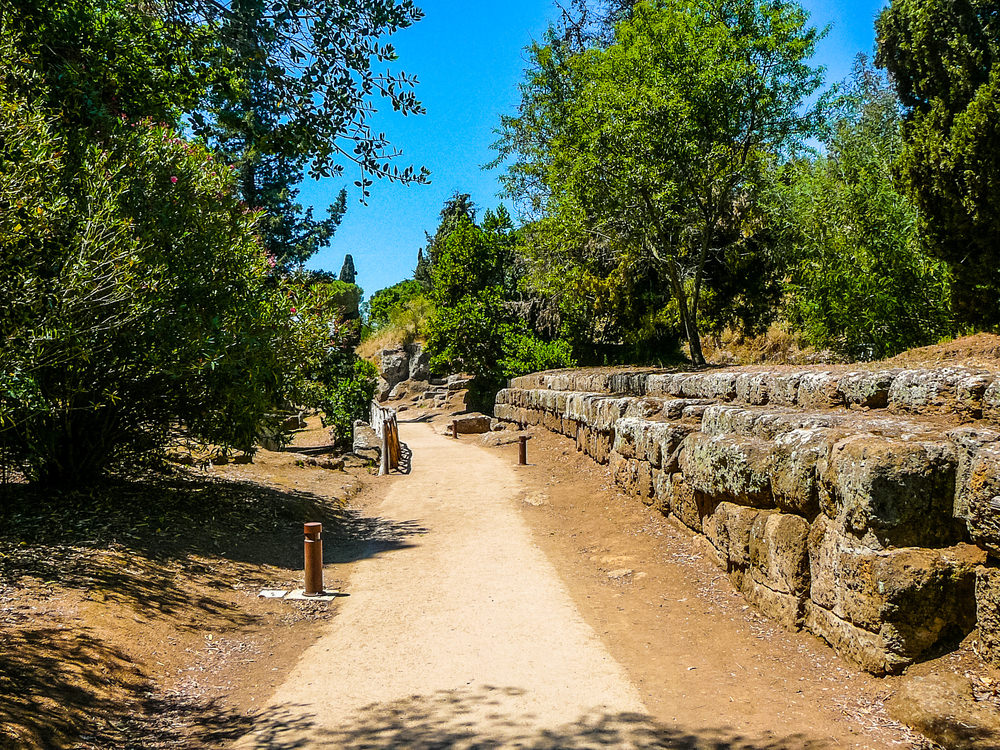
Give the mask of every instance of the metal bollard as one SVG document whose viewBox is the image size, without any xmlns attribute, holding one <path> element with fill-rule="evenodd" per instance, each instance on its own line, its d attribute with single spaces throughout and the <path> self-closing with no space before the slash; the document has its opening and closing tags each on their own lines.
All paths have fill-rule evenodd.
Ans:
<svg viewBox="0 0 1000 750">
<path fill-rule="evenodd" d="M 305 586 L 303 595 L 309 597 L 323 595 L 323 557 L 321 532 L 322 534 L 322 523 L 305 523 L 304 528 L 305 537 L 304 549 Z"/>
<path fill-rule="evenodd" d="M 452 424 L 452 428 L 453 438 L 457 440 L 458 438 L 458 429 L 457 420 L 453 420 Z"/>
<path fill-rule="evenodd" d="M 523 466 L 527 465 L 527 458 L 526 451 L 528 436 L 519 436 L 519 465 Z"/>
</svg>

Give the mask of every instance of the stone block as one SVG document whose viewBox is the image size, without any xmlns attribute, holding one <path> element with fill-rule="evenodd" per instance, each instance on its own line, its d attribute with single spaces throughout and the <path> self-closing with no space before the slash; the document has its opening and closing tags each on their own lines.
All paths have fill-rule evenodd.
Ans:
<svg viewBox="0 0 1000 750">
<path fill-rule="evenodd" d="M 1000 568 L 992 565 L 980 567 L 977 572 L 976 583 L 976 603 L 979 650 L 984 659 L 995 667 L 1000 668 Z"/>
<path fill-rule="evenodd" d="M 491 421 L 490 417 L 482 414 L 469 414 L 454 418 L 454 422 L 457 427 L 458 434 L 483 434 L 491 431 Z"/>
<path fill-rule="evenodd" d="M 967 528 L 973 540 L 996 555 L 1000 555 L 1000 445 L 987 445 L 977 451 L 971 460 L 968 479 L 957 495 L 962 497 L 966 507 Z"/>
<path fill-rule="evenodd" d="M 837 520 L 871 546 L 895 547 L 912 546 L 938 547 L 953 544 L 961 538 L 961 531 L 952 516 L 955 490 L 956 456 L 950 443 L 917 441 L 870 435 L 859 435 L 844 439 L 834 446 L 823 481 L 827 487 L 820 494 L 820 503 L 824 513 Z"/>
<path fill-rule="evenodd" d="M 775 504 L 782 510 L 798 514 L 810 520 L 819 513 L 819 469 L 828 463 L 831 450 L 843 433 L 830 428 L 800 428 L 778 435 L 772 444 L 771 469 L 771 487 Z"/>
<path fill-rule="evenodd" d="M 722 435 L 712 436 L 694 432 L 683 441 L 679 458 L 681 471 L 692 488 L 711 497 L 717 501 L 730 500 L 738 504 L 760 507 L 773 507 L 773 501 L 771 492 L 769 471 L 770 451 L 767 443 L 752 439 L 737 439 Z"/>
<path fill-rule="evenodd" d="M 750 574 L 744 573 L 740 579 L 740 590 L 744 597 L 761 612 L 768 617 L 789 630 L 796 630 L 803 625 L 805 601 L 803 597 L 782 593 L 774 590 L 756 580 L 751 570 Z"/>
<path fill-rule="evenodd" d="M 798 406 L 806 408 L 834 408 L 844 405 L 844 398 L 839 388 L 839 376 L 828 372 L 813 372 L 803 374 L 799 383 Z"/>
<path fill-rule="evenodd" d="M 960 367 L 935 369 L 909 370 L 900 371 L 896 376 L 889 391 L 889 405 L 891 409 L 911 413 L 950 413 L 972 418 L 983 412 L 983 399 L 991 381 L 986 372 Z"/>
<path fill-rule="evenodd" d="M 657 488 L 657 504 L 661 507 L 665 507 L 686 526 L 694 531 L 701 533 L 703 529 L 702 519 L 714 510 L 714 505 L 709 498 L 693 489 L 685 480 L 681 474 L 666 475 L 670 480 L 663 480 L 662 486 Z"/>
<path fill-rule="evenodd" d="M 897 371 L 877 371 L 875 372 L 855 372 L 847 373 L 839 379 L 839 389 L 847 406 L 877 409 L 886 408 L 889 401 L 889 392 Z"/>
<path fill-rule="evenodd" d="M 759 514 L 752 526 L 749 546 L 751 579 L 777 593 L 802 598 L 808 593 L 810 580 L 808 545 L 810 525 L 800 516 L 782 513 Z"/>
<path fill-rule="evenodd" d="M 737 400 L 750 405 L 763 405 L 769 403 L 769 395 L 774 377 L 771 373 L 760 372 L 756 373 L 743 373 L 738 375 L 736 379 L 736 396 Z"/>
<path fill-rule="evenodd" d="M 927 675 L 908 677 L 901 681 L 896 693 L 886 705 L 891 717 L 917 730 L 939 746 L 951 750 L 983 750 L 1000 748 L 1000 712 L 990 700 L 979 700 L 968 677 L 952 673 L 934 673 Z"/>
<path fill-rule="evenodd" d="M 988 428 L 972 427 L 961 427 L 947 433 L 948 438 L 955 448 L 957 461 L 956 472 L 956 490 L 953 514 L 956 518 L 967 522 L 969 518 L 969 495 L 973 464 L 980 450 L 986 446 L 1000 442 L 1000 432 Z"/>
<path fill-rule="evenodd" d="M 913 659 L 898 654 L 888 647 L 880 633 L 874 633 L 853 625 L 813 602 L 806 600 L 803 625 L 806 629 L 825 640 L 843 657 L 852 661 L 870 673 L 881 676 L 887 674 L 897 674 L 912 663 Z"/>
<path fill-rule="evenodd" d="M 737 378 L 737 373 L 698 373 L 683 378 L 679 383 L 680 395 L 688 398 L 730 401 L 736 398 L 737 394 L 736 382 Z"/>
<path fill-rule="evenodd" d="M 976 566 L 985 561 L 985 553 L 969 544 L 943 550 L 909 548 L 885 551 L 869 548 L 821 515 L 814 523 L 809 537 L 810 597 L 813 603 L 840 619 L 879 636 L 881 644 L 901 658 L 914 659 L 944 640 L 960 639 L 975 626 L 972 617 Z"/>
<path fill-rule="evenodd" d="M 382 447 L 382 442 L 372 427 L 367 423 L 360 420 L 356 420 L 353 426 L 353 445 L 352 452 L 356 455 L 366 460 L 376 462 L 380 460 Z"/>
<path fill-rule="evenodd" d="M 798 402 L 798 396 L 799 386 L 802 378 L 806 373 L 789 373 L 775 375 L 770 385 L 769 400 L 770 404 L 785 406 L 795 406 Z"/>
<path fill-rule="evenodd" d="M 764 511 L 723 501 L 714 509 L 713 514 L 716 518 L 717 535 L 720 539 L 720 545 L 725 547 L 731 569 L 747 569 L 751 561 L 751 548 L 753 527 L 759 517 L 769 515 L 771 511 Z"/>
<path fill-rule="evenodd" d="M 989 385 L 984 393 L 983 400 L 983 417 L 993 422 L 1000 422 L 1000 378 Z"/>
</svg>

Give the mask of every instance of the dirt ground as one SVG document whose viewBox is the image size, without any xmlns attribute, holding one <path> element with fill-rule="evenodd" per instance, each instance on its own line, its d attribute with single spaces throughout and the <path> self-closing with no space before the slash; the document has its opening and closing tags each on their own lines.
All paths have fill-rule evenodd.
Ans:
<svg viewBox="0 0 1000 750">
<path fill-rule="evenodd" d="M 343 627 L 368 610 L 362 591 L 379 591 L 387 581 L 421 595 L 425 569 L 447 559 L 452 574 L 465 572 L 453 558 L 416 555 L 415 527 L 447 526 L 446 491 L 416 492 L 412 476 L 377 477 L 361 467 L 339 472 L 299 465 L 292 454 L 262 452 L 254 463 L 187 471 L 179 480 L 124 485 L 73 510 L 50 511 L 45 497 L 3 497 L 4 526 L 0 532 L 0 748 L 218 748 L 242 741 L 245 747 L 299 747 L 275 738 L 253 745 L 263 725 L 274 725 L 273 704 L 329 637 L 365 644 L 373 639 Z M 518 671 L 505 684 L 476 682 L 448 689 L 448 680 L 383 701 L 393 680 L 356 695 L 362 732 L 327 736 L 325 747 L 541 747 L 808 748 L 917 748 L 929 745 L 888 717 L 883 705 L 895 690 L 894 679 L 876 680 L 839 659 L 825 644 L 805 633 L 787 633 L 756 614 L 702 554 L 689 533 L 616 490 L 607 470 L 575 451 L 572 441 L 540 430 L 531 432 L 528 467 L 516 467 L 516 432 L 445 439 L 444 422 L 403 426 L 428 432 L 434 450 L 414 453 L 415 466 L 438 450 L 458 475 L 458 507 L 472 525 L 503 517 L 506 529 L 523 530 L 530 546 L 479 572 L 513 580 L 509 603 L 499 609 L 526 623 L 544 603 L 521 611 L 519 558 L 531 557 L 544 573 L 574 632 L 587 634 L 570 651 L 593 653 L 581 673 L 609 676 L 614 709 L 535 730 L 521 719 L 514 735 L 502 707 L 526 703 Z M 327 604 L 259 599 L 262 588 L 294 588 L 301 574 L 301 522 L 323 520 L 327 588 L 340 587 L 348 596 Z M 467 644 L 442 627 L 434 643 L 403 644 L 395 672 L 423 684 L 422 666 L 406 667 L 413 655 L 497 649 L 499 635 L 484 643 L 443 595 L 424 605 L 419 595 L 411 606 L 427 606 L 467 635 Z M 968 646 L 910 670 L 915 674 L 951 671 L 992 679 Z M 457 728 L 485 706 L 497 708 L 479 717 L 495 736 Z M 336 650 L 329 667 L 335 684 L 348 667 Z M 511 484 L 476 512 L 483 487 L 502 487 Z M 419 499 L 432 501 L 433 513 L 405 512 Z M 323 443 L 321 431 L 300 433 L 298 444 Z M 376 629 L 392 631 L 395 613 L 389 610 Z M 566 704 L 583 710 L 590 691 Z M 386 734 L 386 715 L 405 733 Z M 448 716 L 450 734 L 441 734 L 440 716 Z M 369 665 L 361 657 L 352 667 L 363 674 Z"/>
</svg>

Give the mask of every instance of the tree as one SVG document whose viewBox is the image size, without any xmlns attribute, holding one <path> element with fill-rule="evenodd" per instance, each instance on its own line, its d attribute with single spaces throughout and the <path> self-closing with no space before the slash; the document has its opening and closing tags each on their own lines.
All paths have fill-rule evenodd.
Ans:
<svg viewBox="0 0 1000 750">
<path fill-rule="evenodd" d="M 295 202 L 297 187 L 307 173 L 314 178 L 343 174 L 344 162 L 359 166 L 361 174 L 355 184 L 366 198 L 374 176 L 406 182 L 426 182 L 427 171 L 392 166 L 399 152 L 392 148 L 384 134 L 372 132 L 368 119 L 375 110 L 372 95 L 383 97 L 393 109 L 405 115 L 424 112 L 412 91 L 417 79 L 405 73 L 377 72 L 372 64 L 395 61 L 395 49 L 383 39 L 421 19 L 422 13 L 411 0 L 278 0 L 187 0 L 189 11 L 217 30 L 215 68 L 222 73 L 214 79 L 199 110 L 192 114 L 195 131 L 240 169 L 243 198 L 249 205 L 264 208 L 269 216 L 262 227 L 266 247 L 283 264 L 299 264 L 328 243 L 346 207 L 346 195 L 342 192 L 324 219 L 316 219 Z"/>
<path fill-rule="evenodd" d="M 918 232 L 918 211 L 894 178 L 893 168 L 902 148 L 902 107 L 888 83 L 861 57 L 830 126 L 825 156 L 793 161 L 777 171 L 773 191 L 778 207 L 771 221 L 781 228 L 790 262 L 789 287 L 791 317 L 811 345 L 831 349 L 854 360 L 883 358 L 912 347 L 933 343 L 950 331 L 948 267 L 927 255 Z"/>
<path fill-rule="evenodd" d="M 953 306 L 960 322 L 989 327 L 1000 324 L 1000 307 L 996 302 L 1000 287 L 1000 252 L 997 244 L 1000 228 L 1000 107 L 1000 13 L 994 0 L 894 0 L 878 19 L 878 63 L 888 68 L 907 113 L 903 148 L 899 160 L 899 171 L 920 212 L 920 223 L 932 253 L 948 263 L 953 275 Z"/>
<path fill-rule="evenodd" d="M 348 284 L 355 284 L 356 282 L 357 274 L 352 256 L 347 253 L 342 268 L 339 275 L 339 280 Z"/>
<path fill-rule="evenodd" d="M 586 233 L 588 252 L 650 259 L 666 279 L 694 364 L 703 364 L 699 312 L 710 257 L 719 257 L 753 225 L 755 191 L 768 160 L 793 149 L 817 130 L 821 105 L 807 106 L 807 101 L 822 83 L 822 71 L 807 63 L 822 33 L 807 25 L 807 14 L 794 2 L 751 0 L 666 0 L 636 4 L 629 19 L 617 25 L 613 44 L 576 53 L 551 33 L 547 45 L 533 48 L 535 67 L 528 75 L 518 116 L 503 119 L 498 162 L 514 157 L 504 182 L 511 194 L 527 200 L 530 209 L 555 218 L 564 227 L 579 221 Z"/>
</svg>

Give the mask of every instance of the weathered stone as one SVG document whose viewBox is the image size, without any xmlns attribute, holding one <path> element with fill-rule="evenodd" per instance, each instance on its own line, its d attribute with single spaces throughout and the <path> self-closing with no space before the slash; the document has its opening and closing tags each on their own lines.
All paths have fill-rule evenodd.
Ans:
<svg viewBox="0 0 1000 750">
<path fill-rule="evenodd" d="M 748 568 L 751 560 L 750 552 L 753 527 L 758 518 L 768 515 L 771 511 L 764 511 L 731 503 L 725 502 L 719 504 L 714 510 L 713 515 L 717 516 L 718 532 L 720 537 L 724 536 L 724 542 L 719 542 L 725 546 L 731 568 Z"/>
<path fill-rule="evenodd" d="M 977 701 L 971 682 L 967 677 L 953 673 L 941 673 L 929 675 L 909 677 L 903 680 L 886 706 L 890 716 L 918 731 L 938 745 L 949 750 L 983 750 L 1000 748 L 1000 714 L 990 701 Z"/>
<path fill-rule="evenodd" d="M 798 403 L 799 407 L 816 408 L 833 408 L 844 405 L 843 395 L 839 389 L 839 377 L 831 373 L 824 372 L 804 373 L 799 381 Z"/>
<path fill-rule="evenodd" d="M 947 436 L 955 448 L 957 460 L 956 477 L 956 490 L 953 514 L 956 518 L 967 522 L 969 518 L 969 494 L 973 463 L 981 448 L 994 443 L 1000 442 L 1000 432 L 990 429 L 974 427 L 963 427 L 947 432 Z"/>
<path fill-rule="evenodd" d="M 1000 379 L 996 379 L 990 384 L 984 393 L 983 400 L 983 417 L 988 420 L 995 422 L 1000 422 Z"/>
<path fill-rule="evenodd" d="M 889 406 L 894 410 L 915 413 L 950 413 L 969 416 L 982 413 L 983 406 L 982 399 L 990 380 L 983 378 L 984 372 L 960 367 L 929 370 L 905 370 L 898 373 L 893 382 L 889 394 Z"/>
<path fill-rule="evenodd" d="M 454 418 L 454 422 L 457 428 L 459 434 L 481 434 L 489 432 L 491 428 L 491 418 L 485 415 L 476 413 L 459 416 Z"/>
<path fill-rule="evenodd" d="M 688 398 L 730 401 L 737 397 L 736 381 L 737 373 L 700 373 L 688 376 L 680 380 L 680 395 Z"/>
<path fill-rule="evenodd" d="M 408 379 L 416 381 L 425 381 L 429 379 L 430 375 L 430 355 L 421 344 L 413 344 L 410 349 L 409 368 Z"/>
<path fill-rule="evenodd" d="M 387 400 L 392 390 L 393 386 L 381 376 L 377 378 L 375 394 L 376 400 L 383 402 Z"/>
<path fill-rule="evenodd" d="M 793 406 L 798 403 L 798 392 L 800 383 L 802 378 L 806 373 L 789 373 L 776 375 L 771 382 L 770 386 L 768 402 L 775 405 Z"/>
<path fill-rule="evenodd" d="M 354 422 L 353 435 L 353 453 L 358 456 L 366 460 L 377 462 L 381 456 L 382 442 L 374 430 L 368 423 L 359 420 Z"/>
<path fill-rule="evenodd" d="M 669 482 L 665 481 L 657 490 L 657 502 L 660 506 L 669 508 L 670 512 L 689 528 L 700 533 L 702 529 L 702 518 L 712 511 L 714 505 L 708 497 L 694 490 L 685 480 L 681 474 L 669 475 Z"/>
<path fill-rule="evenodd" d="M 967 504 L 967 526 L 973 540 L 995 554 L 1000 556 L 1000 445 L 987 445 L 976 452 L 971 464 L 968 481 L 960 493 Z"/>
<path fill-rule="evenodd" d="M 745 573 L 739 578 L 740 584 L 740 590 L 746 599 L 765 615 L 791 631 L 800 628 L 803 622 L 805 601 L 803 597 L 782 593 L 774 590 L 755 579 L 751 571 L 750 575 Z"/>
<path fill-rule="evenodd" d="M 379 370 L 381 377 L 385 380 L 390 391 L 396 384 L 405 380 L 409 377 L 409 356 L 405 350 L 399 349 L 382 351 L 379 360 Z"/>
<path fill-rule="evenodd" d="M 848 373 L 841 377 L 838 385 L 847 406 L 877 409 L 885 408 L 888 404 L 890 389 L 895 378 L 896 371 L 879 371 L 875 372 L 854 372 Z"/>
<path fill-rule="evenodd" d="M 681 469 L 688 483 L 695 489 L 719 501 L 728 499 L 739 504 L 760 507 L 771 507 L 773 502 L 771 493 L 769 471 L 769 448 L 766 443 L 752 439 L 736 439 L 725 436 L 710 436 L 700 433 L 693 433 L 683 441 L 679 459 Z"/>
<path fill-rule="evenodd" d="M 952 544 L 962 536 L 951 514 L 954 500 L 956 459 L 950 444 L 894 439 L 871 435 L 858 435 L 839 441 L 832 451 L 825 481 L 832 491 L 820 493 L 820 501 L 823 511 L 873 546 L 941 546 Z"/>
<path fill-rule="evenodd" d="M 873 633 L 879 633 L 880 643 L 901 658 L 915 659 L 942 640 L 959 639 L 973 629 L 972 608 L 975 568 L 986 558 L 981 551 L 970 545 L 961 545 L 945 550 L 909 548 L 886 551 L 874 550 L 864 546 L 854 537 L 841 531 L 834 522 L 821 516 L 813 524 L 809 540 L 810 597 L 813 602 L 839 618 Z"/>
<path fill-rule="evenodd" d="M 992 565 L 980 567 L 977 571 L 976 584 L 976 602 L 978 639 L 980 654 L 995 667 L 1000 667 L 1000 568 Z"/>
<path fill-rule="evenodd" d="M 809 558 L 808 551 L 809 525 L 803 518 L 790 514 L 773 513 L 759 515 L 753 523 L 750 540 L 750 570 L 753 580 L 775 592 L 801 598 L 807 594 L 809 587 Z"/>
<path fill-rule="evenodd" d="M 780 434 L 773 442 L 771 461 L 771 486 L 775 504 L 781 509 L 801 515 L 808 519 L 814 518 L 819 511 L 819 488 L 818 467 L 827 463 L 832 447 L 843 433 L 827 428 L 803 428 Z"/>
<path fill-rule="evenodd" d="M 303 413 L 301 412 L 287 416 L 280 427 L 280 432 L 290 432 L 305 429 L 307 426 L 305 417 Z"/>
<path fill-rule="evenodd" d="M 763 405 L 768 403 L 770 391 L 774 378 L 772 374 L 764 372 L 758 373 L 743 373 L 738 375 L 736 379 L 736 399 L 750 405 Z"/>
<path fill-rule="evenodd" d="M 876 675 L 897 674 L 911 664 L 913 660 L 898 654 L 888 648 L 881 635 L 858 627 L 836 616 L 836 615 L 811 601 L 806 600 L 803 627 L 825 640 L 842 656 L 854 662 L 867 671 Z"/>
</svg>

